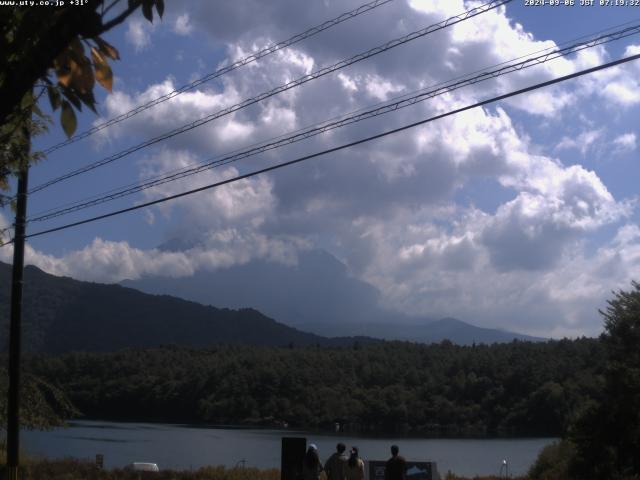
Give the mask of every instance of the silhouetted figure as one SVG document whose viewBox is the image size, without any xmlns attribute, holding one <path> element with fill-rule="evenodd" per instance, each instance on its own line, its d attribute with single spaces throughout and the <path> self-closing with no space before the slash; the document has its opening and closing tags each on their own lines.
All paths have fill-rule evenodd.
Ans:
<svg viewBox="0 0 640 480">
<path fill-rule="evenodd" d="M 303 480 L 320 480 L 320 474 L 323 469 L 322 465 L 319 459 L 317 448 L 315 444 L 310 444 L 307 450 L 303 464 L 302 476 Z"/>
<path fill-rule="evenodd" d="M 346 470 L 349 457 L 346 453 L 346 446 L 342 443 L 338 443 L 336 447 L 336 452 L 331 455 L 325 463 L 324 469 L 328 480 L 345 480 L 346 476 Z"/>
<path fill-rule="evenodd" d="M 351 449 L 350 456 L 346 468 L 346 480 L 364 480 L 365 476 L 364 461 L 358 456 L 358 448 L 354 446 Z"/>
<path fill-rule="evenodd" d="M 385 480 L 406 480 L 406 473 L 407 467 L 405 458 L 399 455 L 399 447 L 396 445 L 391 445 L 391 452 L 392 456 L 387 462 L 385 468 Z"/>
</svg>

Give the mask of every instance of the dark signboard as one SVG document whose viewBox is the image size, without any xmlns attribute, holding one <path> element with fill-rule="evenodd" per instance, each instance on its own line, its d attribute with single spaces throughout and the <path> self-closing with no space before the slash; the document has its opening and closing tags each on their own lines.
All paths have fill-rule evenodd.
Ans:
<svg viewBox="0 0 640 480">
<path fill-rule="evenodd" d="M 281 462 L 281 480 L 297 480 L 302 471 L 302 464 L 306 451 L 306 438 L 296 437 L 282 437 Z"/>
<path fill-rule="evenodd" d="M 434 476 L 436 469 L 434 462 L 421 462 L 407 461 L 407 480 L 438 480 L 437 472 Z M 384 480 L 384 476 L 386 461 L 369 461 L 369 480 Z"/>
</svg>

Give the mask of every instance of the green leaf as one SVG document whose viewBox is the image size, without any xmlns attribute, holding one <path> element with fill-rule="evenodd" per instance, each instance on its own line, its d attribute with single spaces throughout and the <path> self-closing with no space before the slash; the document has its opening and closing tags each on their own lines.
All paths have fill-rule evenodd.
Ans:
<svg viewBox="0 0 640 480">
<path fill-rule="evenodd" d="M 153 12 L 152 8 L 153 4 L 153 0 L 149 1 L 150 0 L 143 0 L 142 7 L 142 12 L 144 16 L 148 21 L 153 22 Z"/>
<path fill-rule="evenodd" d="M 90 108 L 93 112 L 97 114 L 97 112 L 95 106 L 96 103 L 94 95 L 92 91 L 88 91 L 90 92 L 83 93 L 79 93 L 78 96 L 82 102 Z"/>
<path fill-rule="evenodd" d="M 47 118 L 36 103 L 34 103 L 32 107 L 32 109 L 34 114 L 42 119 L 46 119 Z"/>
<path fill-rule="evenodd" d="M 23 97 L 21 101 L 20 109 L 25 110 L 31 107 L 31 106 L 34 102 L 32 91 L 27 91 Z"/>
<path fill-rule="evenodd" d="M 61 102 L 60 94 L 59 90 L 55 87 L 51 85 L 50 85 L 48 86 L 47 87 L 48 97 L 53 111 L 57 110 L 60 106 Z"/>
<path fill-rule="evenodd" d="M 160 18 L 162 18 L 164 11 L 165 6 L 164 4 L 164 0 L 156 0 L 156 9 Z"/>
<path fill-rule="evenodd" d="M 66 99 L 70 101 L 74 106 L 77 110 L 81 111 L 82 109 L 82 105 L 80 100 L 74 91 L 68 88 L 63 87 L 62 91 Z"/>
<path fill-rule="evenodd" d="M 71 105 L 68 101 L 64 100 L 61 105 L 62 107 L 61 116 L 60 118 L 63 129 L 67 137 L 71 137 L 74 133 L 77 127 L 77 120 L 76 115 Z"/>
</svg>

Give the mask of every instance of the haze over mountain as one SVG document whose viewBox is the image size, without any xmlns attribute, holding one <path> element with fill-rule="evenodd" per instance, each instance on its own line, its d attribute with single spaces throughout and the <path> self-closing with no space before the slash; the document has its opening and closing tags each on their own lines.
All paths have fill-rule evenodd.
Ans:
<svg viewBox="0 0 640 480">
<path fill-rule="evenodd" d="M 309 345 L 343 346 L 374 341 L 367 338 L 328 338 L 300 331 L 277 322 L 255 310 L 246 308 L 237 310 L 220 309 L 164 295 L 160 296 L 147 294 L 122 286 L 86 282 L 50 275 L 33 266 L 26 266 L 25 271 L 23 322 L 23 344 L 26 351 L 56 353 L 71 351 L 112 351 L 130 347 L 155 347 L 169 344 L 196 347 L 208 347 L 218 344 L 242 344 L 268 346 Z M 4 351 L 7 347 L 11 267 L 0 262 L 0 345 Z"/>
<path fill-rule="evenodd" d="M 459 344 L 507 342 L 514 339 L 535 341 L 544 339 L 501 330 L 477 327 L 456 319 L 446 318 L 438 320 L 414 317 L 384 309 L 380 304 L 378 291 L 372 286 L 350 275 L 348 268 L 334 256 L 323 250 L 309 250 L 300 252 L 297 263 L 291 265 L 260 259 L 231 267 L 212 271 L 198 270 L 193 276 L 176 278 L 161 276 L 147 276 L 135 281 L 127 280 L 121 284 L 149 293 L 173 295 L 207 305 L 230 308 L 254 308 L 279 321 L 302 330 L 325 336 L 364 335 L 380 338 L 406 340 L 429 343 L 447 339 Z M 186 246 L 183 242 L 172 241 L 159 247 L 167 251 L 178 251 Z"/>
</svg>

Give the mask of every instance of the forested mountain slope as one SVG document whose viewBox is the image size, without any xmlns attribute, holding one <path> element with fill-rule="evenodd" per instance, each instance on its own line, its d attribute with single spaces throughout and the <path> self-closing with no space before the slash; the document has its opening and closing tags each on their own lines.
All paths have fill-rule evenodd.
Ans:
<svg viewBox="0 0 640 480">
<path fill-rule="evenodd" d="M 289 345 L 352 345 L 356 340 L 363 344 L 373 340 L 365 338 L 328 338 L 300 331 L 277 322 L 252 309 L 220 309 L 164 295 L 151 295 L 117 285 L 99 284 L 50 275 L 33 266 L 26 266 L 25 273 L 23 320 L 23 344 L 26 351 L 55 353 L 73 351 L 113 351 L 128 347 L 154 347 L 171 344 L 195 347 L 205 347 L 217 344 L 243 344 L 269 346 Z M 11 266 L 0 262 L 0 340 L 4 351 L 7 344 Z"/>
</svg>

